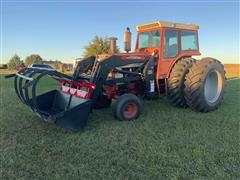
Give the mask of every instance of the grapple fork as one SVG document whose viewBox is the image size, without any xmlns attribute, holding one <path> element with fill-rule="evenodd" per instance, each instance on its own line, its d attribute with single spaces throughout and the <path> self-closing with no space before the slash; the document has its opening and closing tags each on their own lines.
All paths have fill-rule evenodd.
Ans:
<svg viewBox="0 0 240 180">
<path fill-rule="evenodd" d="M 91 109 L 91 96 L 92 92 L 95 88 L 95 85 L 84 80 L 76 80 L 72 77 L 59 72 L 54 69 L 42 68 L 24 68 L 15 74 L 7 75 L 6 78 L 14 77 L 14 85 L 15 91 L 19 99 L 37 115 L 42 119 L 48 122 L 55 123 L 65 128 L 68 128 L 75 131 L 78 131 L 85 126 Z M 36 91 L 37 89 L 37 85 L 41 78 L 46 76 L 50 76 L 55 80 L 61 83 L 60 89 L 56 89 L 37 95 Z"/>
</svg>

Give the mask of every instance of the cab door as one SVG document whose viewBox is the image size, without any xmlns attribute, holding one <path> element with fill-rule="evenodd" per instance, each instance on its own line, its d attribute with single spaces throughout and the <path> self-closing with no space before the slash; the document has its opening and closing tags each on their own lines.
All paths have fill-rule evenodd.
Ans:
<svg viewBox="0 0 240 180">
<path fill-rule="evenodd" d="M 160 63 L 158 63 L 158 73 L 157 78 L 159 79 L 163 79 L 167 76 L 169 68 L 177 57 L 180 51 L 179 44 L 180 43 L 179 36 L 179 31 L 176 29 L 163 29 L 162 34 L 161 50 L 162 49 L 160 56 Z"/>
</svg>

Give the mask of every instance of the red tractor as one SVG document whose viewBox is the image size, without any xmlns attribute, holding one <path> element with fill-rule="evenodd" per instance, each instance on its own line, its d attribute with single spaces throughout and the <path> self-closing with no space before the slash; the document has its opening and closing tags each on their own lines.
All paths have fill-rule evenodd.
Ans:
<svg viewBox="0 0 240 180">
<path fill-rule="evenodd" d="M 136 27 L 138 33 L 135 51 L 131 53 L 131 33 L 128 27 L 124 35 L 124 47 L 125 53 L 115 53 L 116 49 L 116 38 L 110 38 L 110 46 L 112 53 L 99 55 L 86 58 L 79 62 L 72 77 L 59 72 L 54 69 L 38 67 L 32 67 L 23 69 L 17 73 L 6 77 L 15 77 L 14 84 L 16 93 L 20 100 L 39 116 L 45 120 L 73 130 L 78 130 L 85 126 L 88 117 L 92 109 L 109 107 L 114 99 L 113 108 L 114 117 L 120 121 L 137 119 L 141 113 L 142 106 L 141 99 L 157 99 L 160 94 L 165 94 L 170 104 L 177 107 L 189 107 L 195 111 L 204 112 L 213 111 L 222 103 L 225 80 L 224 68 L 220 61 L 213 58 L 204 58 L 200 60 L 195 60 L 192 56 L 200 55 L 198 40 L 198 25 L 157 21 L 151 23 L 143 24 Z M 47 75 L 62 83 L 60 89 L 56 89 L 40 95 L 36 95 L 36 87 L 40 79 Z"/>
</svg>

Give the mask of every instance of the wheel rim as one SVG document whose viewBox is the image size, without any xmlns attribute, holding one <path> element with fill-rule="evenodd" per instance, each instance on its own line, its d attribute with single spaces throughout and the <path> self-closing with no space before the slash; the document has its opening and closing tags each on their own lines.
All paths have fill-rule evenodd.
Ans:
<svg viewBox="0 0 240 180">
<path fill-rule="evenodd" d="M 205 98 L 208 103 L 214 103 L 218 100 L 220 95 L 222 91 L 223 84 L 223 80 L 221 75 L 218 71 L 215 70 L 208 73 L 204 86 L 204 94 Z"/>
<path fill-rule="evenodd" d="M 123 109 L 123 113 L 124 117 L 130 120 L 134 118 L 136 116 L 137 112 L 137 107 L 136 103 L 132 102 L 128 102 L 128 103 L 124 105 Z"/>
</svg>

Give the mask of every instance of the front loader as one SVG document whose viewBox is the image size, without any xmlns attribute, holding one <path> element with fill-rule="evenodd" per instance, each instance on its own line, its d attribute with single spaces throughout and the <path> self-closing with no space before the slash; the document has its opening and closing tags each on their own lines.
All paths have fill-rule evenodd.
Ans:
<svg viewBox="0 0 240 180">
<path fill-rule="evenodd" d="M 63 127 L 78 131 L 85 126 L 90 113 L 96 108 L 102 108 L 109 107 L 114 99 L 113 105 L 112 105 L 114 117 L 120 121 L 138 119 L 142 109 L 141 99 L 157 99 L 160 94 L 165 94 L 170 104 L 177 107 L 189 107 L 195 111 L 206 112 L 217 109 L 222 100 L 225 78 L 223 66 L 218 60 L 211 58 L 205 58 L 201 60 L 195 60 L 191 56 L 200 55 L 198 41 L 198 26 L 191 24 L 184 24 L 160 21 L 158 21 L 137 26 L 138 35 L 135 48 L 135 52 L 129 52 L 131 49 L 131 33 L 129 27 L 124 35 L 124 48 L 127 53 L 116 53 L 116 38 L 110 38 L 111 53 L 88 57 L 78 63 L 73 76 L 66 75 L 50 68 L 35 67 L 25 68 L 14 74 L 5 77 L 14 77 L 14 83 L 15 91 L 20 100 L 36 114 L 42 119 L 48 122 L 55 123 Z M 36 90 L 39 81 L 47 75 L 61 84 L 59 88 L 37 95 Z"/>
</svg>

